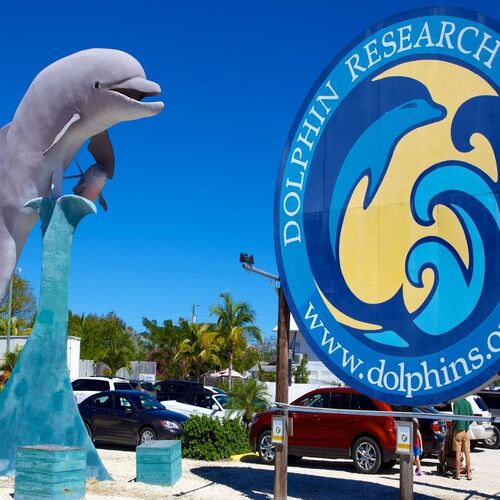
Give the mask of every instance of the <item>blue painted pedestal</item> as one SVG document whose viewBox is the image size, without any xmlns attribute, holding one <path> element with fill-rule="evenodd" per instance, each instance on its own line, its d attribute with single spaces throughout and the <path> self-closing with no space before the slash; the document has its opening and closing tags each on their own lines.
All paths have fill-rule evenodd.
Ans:
<svg viewBox="0 0 500 500">
<path fill-rule="evenodd" d="M 14 498 L 17 500 L 62 499 L 72 500 L 85 498 L 87 454 L 85 449 L 74 447 L 43 445 L 37 446 L 26 446 L 17 448 Z"/>
<path fill-rule="evenodd" d="M 173 485 L 181 478 L 182 470 L 181 441 L 170 441 L 164 440 L 162 441 L 151 441 L 141 445 L 136 448 L 136 481 L 152 484 L 167 485 Z"/>
</svg>

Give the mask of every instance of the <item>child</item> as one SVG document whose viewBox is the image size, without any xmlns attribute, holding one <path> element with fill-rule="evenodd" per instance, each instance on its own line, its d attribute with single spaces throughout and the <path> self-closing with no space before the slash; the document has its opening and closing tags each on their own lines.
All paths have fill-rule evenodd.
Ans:
<svg viewBox="0 0 500 500">
<path fill-rule="evenodd" d="M 413 429 L 414 433 L 414 441 L 413 446 L 414 462 L 416 466 L 416 476 L 421 476 L 422 474 L 421 468 L 420 457 L 422 454 L 422 437 L 419 429 L 419 425 L 418 420 L 415 418 L 413 419 L 414 425 Z"/>
</svg>

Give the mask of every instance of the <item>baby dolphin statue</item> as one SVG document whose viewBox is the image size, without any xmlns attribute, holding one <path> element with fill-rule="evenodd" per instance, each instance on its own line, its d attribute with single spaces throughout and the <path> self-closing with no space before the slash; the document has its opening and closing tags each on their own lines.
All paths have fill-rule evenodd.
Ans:
<svg viewBox="0 0 500 500">
<path fill-rule="evenodd" d="M 94 164 L 88 168 L 85 172 L 80 175 L 80 179 L 77 185 L 72 189 L 73 193 L 83 197 L 94 202 L 99 197 L 99 203 L 105 211 L 109 210 L 107 204 L 102 194 L 102 190 L 107 179 L 108 175 L 105 167 L 99 164 Z"/>
<path fill-rule="evenodd" d="M 63 173 L 80 147 L 90 138 L 89 149 L 97 163 L 104 168 L 110 180 L 114 175 L 114 152 L 106 130 L 117 123 L 157 115 L 164 107 L 163 102 L 140 102 L 145 97 L 158 95 L 161 91 L 159 84 L 148 80 L 140 63 L 130 55 L 122 51 L 110 49 L 87 49 L 68 56 L 55 62 L 44 69 L 34 79 L 20 103 L 11 122 L 0 129 L 0 301 L 3 297 L 27 237 L 38 217 L 33 210 L 23 206 L 30 200 L 37 197 L 49 197 L 58 198 L 61 194 Z"/>
</svg>

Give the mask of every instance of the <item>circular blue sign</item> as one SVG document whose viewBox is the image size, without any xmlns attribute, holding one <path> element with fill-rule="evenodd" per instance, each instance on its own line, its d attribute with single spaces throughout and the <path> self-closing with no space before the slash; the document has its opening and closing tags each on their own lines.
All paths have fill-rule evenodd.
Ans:
<svg viewBox="0 0 500 500">
<path fill-rule="evenodd" d="M 430 8 L 407 13 L 374 26 L 339 55 L 318 79 L 297 117 L 283 155 L 275 201 L 275 239 L 280 276 L 291 312 L 310 346 L 331 371 L 364 394 L 400 405 L 430 404 L 458 397 L 484 384 L 500 371 L 500 258 L 499 173 L 500 151 L 500 24 L 475 12 L 445 8 Z"/>
</svg>

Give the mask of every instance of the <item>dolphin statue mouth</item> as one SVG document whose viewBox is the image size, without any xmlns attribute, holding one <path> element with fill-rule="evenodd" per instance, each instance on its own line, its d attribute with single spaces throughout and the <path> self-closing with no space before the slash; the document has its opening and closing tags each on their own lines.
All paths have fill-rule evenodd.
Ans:
<svg viewBox="0 0 500 500">
<path fill-rule="evenodd" d="M 159 113 L 164 107 L 164 103 L 161 101 L 148 101 L 142 102 L 142 99 L 149 97 L 156 96 L 161 93 L 161 88 L 157 83 L 146 79 L 140 76 L 136 76 L 108 86 L 105 90 L 117 96 L 128 103 L 137 106 L 147 109 L 154 114 Z"/>
</svg>

